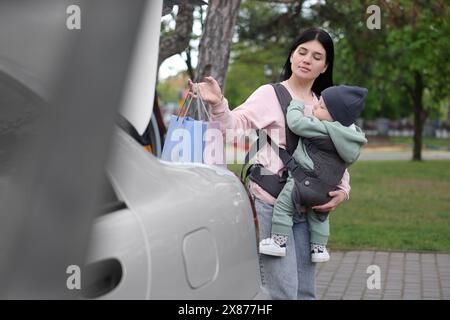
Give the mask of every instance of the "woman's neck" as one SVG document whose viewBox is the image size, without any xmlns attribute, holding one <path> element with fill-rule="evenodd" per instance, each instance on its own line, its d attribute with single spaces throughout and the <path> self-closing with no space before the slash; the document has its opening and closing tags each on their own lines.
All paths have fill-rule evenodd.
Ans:
<svg viewBox="0 0 450 320">
<path fill-rule="evenodd" d="M 308 99 L 312 97 L 313 95 L 312 91 L 312 87 L 314 82 L 314 80 L 299 79 L 296 77 L 292 75 L 287 81 L 289 86 L 300 98 L 304 99 Z"/>
</svg>

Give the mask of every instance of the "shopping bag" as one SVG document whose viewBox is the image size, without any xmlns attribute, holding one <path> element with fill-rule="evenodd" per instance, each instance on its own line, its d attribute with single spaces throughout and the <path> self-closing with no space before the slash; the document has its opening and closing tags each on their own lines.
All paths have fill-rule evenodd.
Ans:
<svg viewBox="0 0 450 320">
<path fill-rule="evenodd" d="M 206 144 L 204 139 L 207 128 L 207 122 L 210 118 L 209 114 L 198 92 L 198 87 L 193 97 L 188 96 L 185 100 L 178 116 L 172 115 L 170 120 L 168 129 L 165 140 L 161 159 L 168 161 L 185 162 L 197 162 L 204 163 L 203 155 Z M 195 106 L 192 109 L 193 103 L 191 103 L 196 100 Z"/>
<path fill-rule="evenodd" d="M 194 84 L 194 93 L 196 93 L 197 101 L 197 108 L 195 109 L 198 113 L 198 117 L 207 121 L 207 127 L 203 137 L 204 141 L 203 159 L 203 163 L 210 165 L 214 165 L 224 167 L 226 168 L 226 160 L 225 155 L 224 140 L 223 135 L 221 129 L 221 125 L 219 121 L 212 121 L 207 107 L 206 107 L 198 89 L 198 84 Z"/>
<path fill-rule="evenodd" d="M 203 162 L 203 151 L 205 147 L 204 134 L 207 128 L 207 124 L 202 121 L 198 121 L 189 117 L 183 117 L 172 115 L 170 121 L 163 148 L 161 159 L 166 161 L 181 162 Z"/>
</svg>

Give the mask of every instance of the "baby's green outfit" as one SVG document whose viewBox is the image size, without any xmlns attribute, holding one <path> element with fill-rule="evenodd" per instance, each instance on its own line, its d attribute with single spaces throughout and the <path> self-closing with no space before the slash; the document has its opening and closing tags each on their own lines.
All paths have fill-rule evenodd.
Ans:
<svg viewBox="0 0 450 320">
<path fill-rule="evenodd" d="M 299 165 L 308 171 L 314 171 L 314 164 L 307 152 L 307 148 L 303 142 L 303 138 L 309 138 L 321 136 L 328 136 L 332 141 L 339 155 L 347 165 L 354 163 L 359 157 L 361 146 L 367 142 L 364 134 L 361 129 L 354 124 L 348 127 L 343 125 L 337 121 L 332 122 L 326 121 L 322 121 L 313 116 L 304 116 L 304 106 L 303 102 L 296 100 L 292 100 L 288 108 L 286 117 L 288 126 L 291 131 L 300 137 L 297 148 L 293 154 L 293 158 L 297 161 Z M 295 209 L 292 199 L 292 193 L 294 185 L 294 178 L 289 174 L 286 184 L 279 195 L 275 203 L 273 215 L 272 228 L 272 235 L 288 236 L 293 224 L 293 216 Z M 310 242 L 315 244 L 326 245 L 329 237 L 329 219 L 327 218 L 323 221 L 319 220 L 317 214 L 310 208 L 306 208 L 306 215 L 309 226 L 311 237 Z"/>
</svg>

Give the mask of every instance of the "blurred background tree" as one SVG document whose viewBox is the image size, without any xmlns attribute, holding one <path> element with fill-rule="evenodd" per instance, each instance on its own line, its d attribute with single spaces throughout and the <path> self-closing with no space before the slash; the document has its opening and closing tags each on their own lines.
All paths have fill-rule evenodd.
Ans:
<svg viewBox="0 0 450 320">
<path fill-rule="evenodd" d="M 206 15 L 202 5 L 190 10 L 188 2 L 181 4 L 177 15 L 172 16 L 175 21 L 184 11 L 180 8 L 185 5 L 200 23 L 202 36 L 200 52 L 199 75 L 210 74 L 219 79 L 231 108 L 238 106 L 260 85 L 278 80 L 291 43 L 301 31 L 309 27 L 322 27 L 330 33 L 335 43 L 335 61 L 334 84 L 350 84 L 364 86 L 370 90 L 362 117 L 366 119 L 385 118 L 391 119 L 414 118 L 414 144 L 413 159 L 421 160 L 422 134 L 425 120 L 431 115 L 435 116 L 444 115 L 449 106 L 449 85 L 448 76 L 450 67 L 447 57 L 449 49 L 448 3 L 443 0 L 432 1 L 408 0 L 391 1 L 383 0 L 373 2 L 354 0 L 300 1 L 290 0 L 248 0 L 222 1 L 210 0 Z M 183 43 L 189 77 L 200 80 L 191 62 L 191 54 L 197 54 L 198 44 L 193 46 L 191 25 L 191 40 L 187 46 L 184 36 L 177 44 Z M 380 7 L 380 29 L 369 29 L 366 23 L 371 14 L 366 11 L 372 3 Z M 211 32 L 205 26 L 209 16 L 216 17 Z M 191 20 L 184 18 L 185 26 Z M 224 62 L 229 59 L 229 68 Z"/>
<path fill-rule="evenodd" d="M 223 91 L 227 74 L 231 47 L 231 42 L 233 37 L 235 24 L 241 0 L 230 0 L 226 1 L 216 0 L 209 0 L 208 5 L 208 10 L 203 32 L 199 46 L 199 54 L 197 70 L 197 75 L 194 79 L 198 82 L 203 80 L 205 76 L 212 76 L 217 80 Z"/>
<path fill-rule="evenodd" d="M 367 107 L 363 114 L 364 118 L 384 117 L 392 119 L 408 116 L 414 116 L 414 137 L 413 160 L 421 160 L 422 134 L 425 121 L 430 114 L 439 113 L 443 106 L 449 101 L 448 94 L 450 88 L 448 78 L 450 67 L 447 58 L 450 47 L 448 40 L 449 29 L 448 18 L 448 5 L 443 1 L 378 1 L 381 12 L 381 29 L 368 29 L 365 22 L 368 16 L 366 9 L 369 4 L 364 1 L 348 0 L 342 1 L 328 0 L 325 5 L 314 6 L 316 19 L 320 24 L 328 26 L 328 30 L 334 34 L 336 49 L 335 82 L 356 84 L 370 88 L 366 103 Z"/>
</svg>

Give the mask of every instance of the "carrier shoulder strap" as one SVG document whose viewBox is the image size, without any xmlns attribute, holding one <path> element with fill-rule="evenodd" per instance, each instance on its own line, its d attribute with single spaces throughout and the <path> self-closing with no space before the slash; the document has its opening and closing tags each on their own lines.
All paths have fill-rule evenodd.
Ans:
<svg viewBox="0 0 450 320">
<path fill-rule="evenodd" d="M 280 83 L 274 83 L 276 84 L 271 84 L 274 89 L 284 115 L 285 125 L 286 145 L 286 149 L 291 156 L 296 148 L 298 144 L 299 137 L 288 128 L 286 116 L 289 105 L 292 101 L 292 97 L 286 87 Z"/>
<path fill-rule="evenodd" d="M 289 164 L 293 163 L 291 155 L 292 155 L 296 148 L 298 143 L 299 137 L 292 132 L 287 125 L 287 121 L 286 117 L 287 111 L 289 105 L 292 100 L 292 97 L 287 89 L 280 83 L 275 83 L 270 85 L 273 87 L 282 110 L 284 115 L 285 124 L 286 146 L 286 150 L 283 149 L 272 143 L 270 136 L 266 134 L 266 132 L 262 130 L 256 130 L 257 135 L 258 139 L 254 142 L 249 151 L 246 155 L 244 164 L 241 170 L 241 176 L 244 181 L 250 172 L 250 167 L 247 171 L 247 175 L 243 176 L 244 168 L 258 151 L 266 144 L 264 143 L 269 143 L 278 155 L 289 170 Z M 264 138 L 260 142 L 261 133 L 264 133 Z"/>
</svg>

